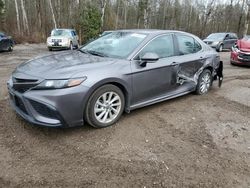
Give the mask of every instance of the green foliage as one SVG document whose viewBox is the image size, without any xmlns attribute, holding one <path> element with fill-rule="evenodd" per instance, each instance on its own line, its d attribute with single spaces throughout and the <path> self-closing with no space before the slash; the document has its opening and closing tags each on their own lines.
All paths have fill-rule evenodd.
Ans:
<svg viewBox="0 0 250 188">
<path fill-rule="evenodd" d="M 3 0 L 0 0 L 0 16 L 2 16 L 4 12 L 4 4 Z"/>
<path fill-rule="evenodd" d="M 83 41 L 85 42 L 91 39 L 95 38 L 99 35 L 100 31 L 101 23 L 101 17 L 100 13 L 98 9 L 92 5 L 87 5 L 82 11 L 80 15 L 80 27 L 83 32 Z"/>
</svg>

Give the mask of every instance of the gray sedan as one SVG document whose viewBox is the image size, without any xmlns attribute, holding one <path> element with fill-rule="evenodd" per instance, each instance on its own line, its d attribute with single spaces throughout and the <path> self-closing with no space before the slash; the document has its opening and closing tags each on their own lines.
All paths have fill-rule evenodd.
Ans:
<svg viewBox="0 0 250 188">
<path fill-rule="evenodd" d="M 212 33 L 206 39 L 202 40 L 211 47 L 215 49 L 219 52 L 223 51 L 225 49 L 231 49 L 233 45 L 234 45 L 238 38 L 236 34 L 234 33 Z"/>
<path fill-rule="evenodd" d="M 99 38 L 76 51 L 63 52 L 42 57 L 31 60 L 20 65 L 16 68 L 7 84 L 10 96 L 11 105 L 19 115 L 28 121 L 34 124 L 55 127 L 69 127 L 82 125 L 86 122 L 91 125 L 98 128 L 110 126 L 118 120 L 124 111 L 128 113 L 132 110 L 193 92 L 201 95 L 207 93 L 215 79 L 222 80 L 222 62 L 220 62 L 219 55 L 196 36 L 184 32 L 174 31 L 152 30 L 120 30 Z"/>
</svg>

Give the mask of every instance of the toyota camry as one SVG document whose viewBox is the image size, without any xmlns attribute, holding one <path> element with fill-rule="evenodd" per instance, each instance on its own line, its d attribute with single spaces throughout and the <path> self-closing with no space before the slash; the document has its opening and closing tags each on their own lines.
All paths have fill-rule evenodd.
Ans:
<svg viewBox="0 0 250 188">
<path fill-rule="evenodd" d="M 89 43 L 76 51 L 62 52 L 37 58 L 21 64 L 15 69 L 7 84 L 10 98 L 10 103 L 13 108 L 21 117 L 34 124 L 53 127 L 64 127 L 81 126 L 86 122 L 94 127 L 100 128 L 109 126 L 117 122 L 120 117 L 124 112 L 128 113 L 132 110 L 187 94 L 193 92 L 200 95 L 206 94 L 209 90 L 214 80 L 218 79 L 221 84 L 222 80 L 222 63 L 217 52 L 216 52 L 197 37 L 188 33 L 177 31 L 155 30 L 120 30 L 101 37 Z"/>
</svg>

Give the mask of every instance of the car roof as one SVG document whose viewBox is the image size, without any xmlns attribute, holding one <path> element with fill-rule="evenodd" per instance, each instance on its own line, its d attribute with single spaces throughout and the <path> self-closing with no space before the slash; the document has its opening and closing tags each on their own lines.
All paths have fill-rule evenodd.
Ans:
<svg viewBox="0 0 250 188">
<path fill-rule="evenodd" d="M 235 34 L 237 33 L 229 32 L 218 32 L 214 33 L 210 33 L 213 34 Z"/>
<path fill-rule="evenodd" d="M 56 28 L 52 30 L 64 30 L 71 31 L 75 31 L 75 29 L 70 29 L 60 28 Z"/>
<path fill-rule="evenodd" d="M 132 32 L 144 34 L 150 34 L 155 35 L 169 33 L 177 33 L 184 34 L 193 35 L 191 34 L 183 31 L 171 30 L 167 30 L 151 29 L 126 29 L 122 30 L 115 30 L 111 32 Z"/>
</svg>

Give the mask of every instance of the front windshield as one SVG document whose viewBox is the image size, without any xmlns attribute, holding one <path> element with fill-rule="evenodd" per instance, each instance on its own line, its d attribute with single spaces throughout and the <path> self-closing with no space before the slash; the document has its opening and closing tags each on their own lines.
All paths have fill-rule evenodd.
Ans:
<svg viewBox="0 0 250 188">
<path fill-rule="evenodd" d="M 145 34 L 130 32 L 113 32 L 109 34 L 99 38 L 88 44 L 79 50 L 85 52 L 97 54 L 102 54 L 102 56 L 117 58 L 125 58 L 134 51 L 137 46 L 145 39 L 147 35 Z"/>
<path fill-rule="evenodd" d="M 70 31 L 66 30 L 54 30 L 51 32 L 51 36 L 69 36 L 70 35 Z"/>
<path fill-rule="evenodd" d="M 212 33 L 214 34 L 210 34 L 207 38 L 208 39 L 212 39 L 223 40 L 225 36 L 225 34 L 223 33 Z"/>
</svg>

